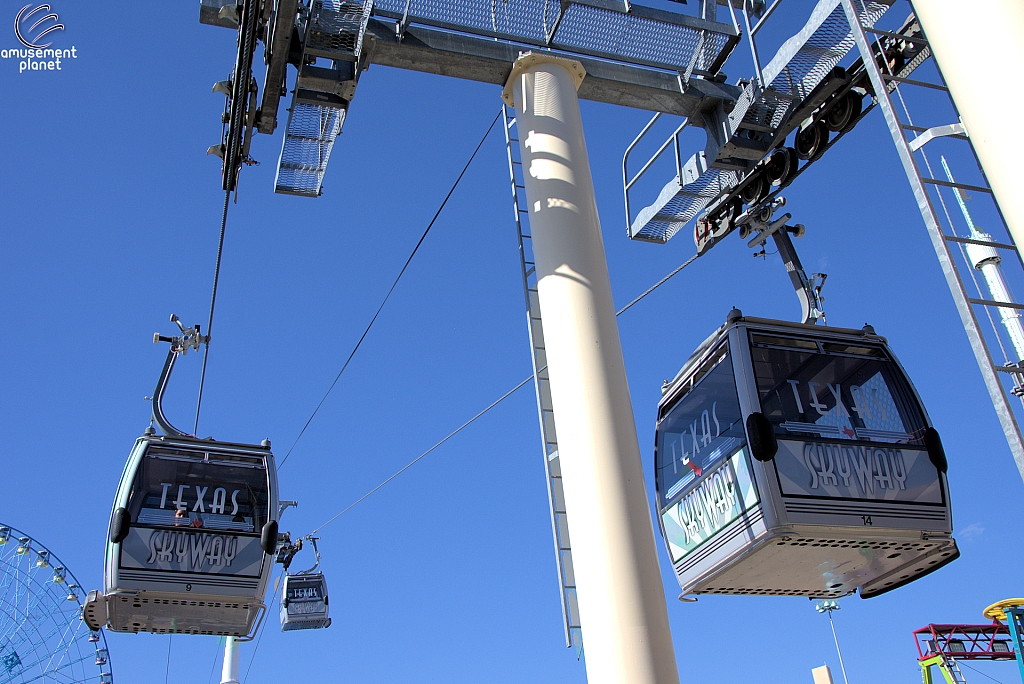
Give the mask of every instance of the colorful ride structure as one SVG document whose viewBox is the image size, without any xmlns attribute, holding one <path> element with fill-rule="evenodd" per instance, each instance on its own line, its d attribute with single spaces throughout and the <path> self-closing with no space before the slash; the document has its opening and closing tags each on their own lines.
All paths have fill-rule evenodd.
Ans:
<svg viewBox="0 0 1024 684">
<path fill-rule="evenodd" d="M 1024 681 L 1024 664 L 1021 660 L 1022 617 L 1024 613 L 1024 599 L 1016 598 L 998 602 L 985 609 L 984 616 L 992 619 L 992 623 L 979 625 L 961 624 L 930 624 L 914 632 L 924 684 L 932 684 L 938 680 L 933 679 L 932 667 L 938 667 L 945 684 L 965 684 L 966 680 L 959 667 L 958 660 L 1017 660 Z"/>
</svg>

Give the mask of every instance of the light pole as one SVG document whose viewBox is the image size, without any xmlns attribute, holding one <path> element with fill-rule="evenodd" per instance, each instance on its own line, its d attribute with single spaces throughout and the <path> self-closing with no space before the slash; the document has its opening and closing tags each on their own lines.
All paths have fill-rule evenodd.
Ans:
<svg viewBox="0 0 1024 684">
<path fill-rule="evenodd" d="M 239 684 L 239 670 L 240 652 L 237 638 L 232 636 L 226 637 L 224 660 L 222 667 L 222 675 L 221 684 Z"/>
<path fill-rule="evenodd" d="M 819 601 L 815 605 L 815 609 L 820 613 L 827 613 L 829 618 L 831 628 L 836 646 L 841 668 L 843 675 L 845 684 L 849 684 L 841 652 L 832 617 L 832 611 L 841 609 L 837 601 L 832 599 Z"/>
</svg>

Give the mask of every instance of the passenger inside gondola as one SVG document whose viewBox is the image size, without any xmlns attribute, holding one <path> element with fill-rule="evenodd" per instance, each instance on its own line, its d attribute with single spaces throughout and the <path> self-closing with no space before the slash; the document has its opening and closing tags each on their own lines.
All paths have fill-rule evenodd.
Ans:
<svg viewBox="0 0 1024 684">
<path fill-rule="evenodd" d="M 204 462 L 202 454 L 181 452 L 166 453 L 153 449 L 144 458 L 137 475 L 130 498 L 129 511 L 132 521 L 145 526 L 158 526 L 203 528 L 213 530 L 258 533 L 268 517 L 266 470 L 247 465 L 215 464 Z"/>
</svg>

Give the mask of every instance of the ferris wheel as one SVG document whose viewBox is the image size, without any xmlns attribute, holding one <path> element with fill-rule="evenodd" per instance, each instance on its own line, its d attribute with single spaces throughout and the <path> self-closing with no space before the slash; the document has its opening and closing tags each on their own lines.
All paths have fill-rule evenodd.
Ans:
<svg viewBox="0 0 1024 684">
<path fill-rule="evenodd" d="M 112 675 L 105 637 L 102 631 L 91 631 L 82 620 L 81 588 L 72 574 L 51 551 L 28 535 L 9 526 L 0 524 L 0 684 L 20 684 L 28 682 L 87 683 L 112 684 Z"/>
</svg>

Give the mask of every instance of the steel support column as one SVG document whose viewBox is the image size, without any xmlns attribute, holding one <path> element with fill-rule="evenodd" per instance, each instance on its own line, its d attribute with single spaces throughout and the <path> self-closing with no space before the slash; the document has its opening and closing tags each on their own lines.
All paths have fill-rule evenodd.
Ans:
<svg viewBox="0 0 1024 684">
<path fill-rule="evenodd" d="M 579 62 L 530 53 L 518 59 L 505 89 L 506 103 L 514 99 L 538 282 L 538 296 L 544 316 L 548 369 L 574 559 L 577 591 L 589 684 L 677 684 L 678 676 L 631 404 L 616 320 L 606 259 L 576 91 L 585 74 Z"/>
</svg>

